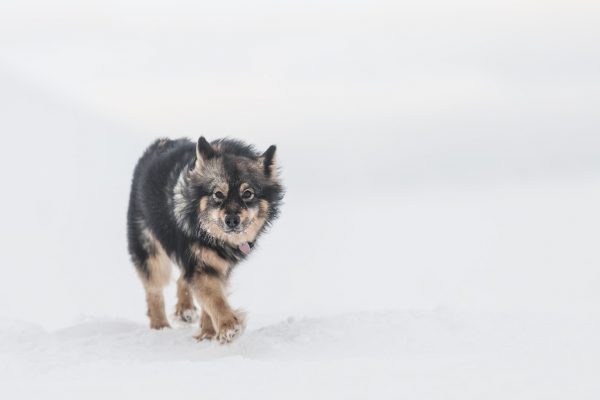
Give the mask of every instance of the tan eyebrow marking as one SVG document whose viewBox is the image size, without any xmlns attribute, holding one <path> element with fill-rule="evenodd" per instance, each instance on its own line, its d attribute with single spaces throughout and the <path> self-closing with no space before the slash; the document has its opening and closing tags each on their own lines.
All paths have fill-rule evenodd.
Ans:
<svg viewBox="0 0 600 400">
<path fill-rule="evenodd" d="M 221 191 L 227 198 L 229 187 L 227 183 L 227 182 L 219 182 L 215 187 L 214 191 Z"/>
<path fill-rule="evenodd" d="M 240 185 L 240 193 L 243 193 L 245 190 L 250 189 L 251 189 L 251 186 L 247 183 L 245 182 Z"/>
</svg>

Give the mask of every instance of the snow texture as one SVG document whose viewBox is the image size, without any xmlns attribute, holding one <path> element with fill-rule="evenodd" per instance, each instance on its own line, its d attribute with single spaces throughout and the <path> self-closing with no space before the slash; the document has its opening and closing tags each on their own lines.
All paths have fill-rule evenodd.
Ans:
<svg viewBox="0 0 600 400">
<path fill-rule="evenodd" d="M 205 342 L 197 343 L 192 337 L 196 327 L 178 326 L 173 330 L 151 331 L 144 325 L 124 320 L 99 320 L 82 323 L 50 333 L 35 325 L 17 322 L 3 322 L 0 348 L 6 357 L 2 372 L 3 388 L 24 397 L 55 396 L 59 398 L 103 398 L 109 393 L 157 398 L 167 395 L 201 395 L 210 398 L 262 397 L 303 399 L 309 397 L 362 399 L 375 397 L 444 399 L 461 397 L 466 399 L 499 398 L 531 399 L 595 398 L 599 388 L 597 377 L 600 355 L 597 339 L 600 329 L 598 323 L 524 316 L 520 318 L 505 315 L 452 313 L 444 310 L 422 312 L 405 312 L 353 313 L 317 318 L 287 319 L 252 329 L 231 345 L 221 346 Z"/>
<path fill-rule="evenodd" d="M 0 174 L 0 239 L 2 254 L 0 289 L 0 397 L 4 399 L 164 398 L 178 395 L 210 399 L 600 399 L 600 113 L 599 5 L 592 2 L 420 1 L 228 2 L 109 0 L 72 1 L 4 0 L 0 6 Z M 197 138 L 201 133 L 209 139 L 236 136 L 264 149 L 275 142 L 287 192 L 281 218 L 231 277 L 231 304 L 247 311 L 247 330 L 230 345 L 194 341 L 199 326 L 172 320 L 173 330 L 148 330 L 143 291 L 126 252 L 125 215 L 132 169 L 142 150 L 157 136 Z M 175 290 L 172 284 L 166 294 L 168 312 L 174 312 Z"/>
</svg>

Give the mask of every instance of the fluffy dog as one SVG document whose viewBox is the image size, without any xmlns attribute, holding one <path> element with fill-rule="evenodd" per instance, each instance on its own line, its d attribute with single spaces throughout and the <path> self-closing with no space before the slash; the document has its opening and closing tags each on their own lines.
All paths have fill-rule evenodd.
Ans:
<svg viewBox="0 0 600 400">
<path fill-rule="evenodd" d="M 244 323 L 242 315 L 232 309 L 228 302 L 225 289 L 232 269 L 249 255 L 259 237 L 278 215 L 283 192 L 275 162 L 276 146 L 271 146 L 261 155 L 251 146 L 236 140 L 222 139 L 209 143 L 201 136 L 197 143 L 184 139 L 173 140 L 159 139 L 148 148 L 138 162 L 133 175 L 128 213 L 128 244 L 130 255 L 144 286 L 151 328 L 158 329 L 169 327 L 164 305 L 163 288 L 169 283 L 172 261 L 181 268 L 181 275 L 177 283 L 177 295 L 176 316 L 187 322 L 192 322 L 197 314 L 194 299 L 201 305 L 199 340 L 215 338 L 222 343 L 230 342 L 243 331 Z"/>
</svg>

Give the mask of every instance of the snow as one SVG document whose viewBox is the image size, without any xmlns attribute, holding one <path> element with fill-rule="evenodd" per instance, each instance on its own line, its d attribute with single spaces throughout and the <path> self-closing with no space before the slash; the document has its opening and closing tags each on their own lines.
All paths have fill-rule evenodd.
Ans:
<svg viewBox="0 0 600 400">
<path fill-rule="evenodd" d="M 342 1 L 277 4 L 273 2 L 177 2 L 178 6 L 134 1 L 47 2 L 7 0 L 0 7 L 0 128 L 3 144 L 0 149 L 2 276 L 0 283 L 0 397 L 5 398 L 156 398 L 175 395 L 221 398 L 597 399 L 600 395 L 600 227 L 600 102 L 597 4 L 514 2 L 428 2 Z M 157 136 L 200 136 L 235 136 L 256 144 L 262 150 L 275 142 L 287 193 L 281 217 L 231 278 L 231 304 L 247 311 L 248 328 L 238 341 L 226 346 L 193 340 L 199 327 L 172 320 L 173 330 L 148 330 L 143 290 L 128 259 L 125 238 L 125 214 L 132 169 L 143 148 Z M 173 284 L 166 292 L 167 311 L 174 312 L 175 292 Z"/>
<path fill-rule="evenodd" d="M 498 314 L 469 314 L 438 310 L 417 312 L 397 311 L 341 314 L 324 318 L 290 318 L 252 328 L 238 341 L 226 347 L 206 342 L 196 343 L 192 337 L 195 327 L 179 326 L 174 330 L 150 331 L 144 325 L 124 320 L 100 320 L 86 322 L 50 333 L 37 326 L 15 322 L 2 324 L 2 351 L 9 356 L 2 372 L 3 388 L 21 396 L 55 396 L 59 398 L 101 398 L 109 394 L 123 396 L 142 393 L 150 398 L 158 398 L 167 394 L 200 395 L 212 398 L 266 397 L 305 398 L 309 396 L 342 398 L 401 397 L 432 398 L 538 398 L 559 399 L 567 397 L 594 398 L 599 388 L 597 375 L 600 359 L 600 346 L 587 347 L 597 339 L 600 326 L 597 322 L 547 319 L 531 316 L 520 318 Z"/>
</svg>

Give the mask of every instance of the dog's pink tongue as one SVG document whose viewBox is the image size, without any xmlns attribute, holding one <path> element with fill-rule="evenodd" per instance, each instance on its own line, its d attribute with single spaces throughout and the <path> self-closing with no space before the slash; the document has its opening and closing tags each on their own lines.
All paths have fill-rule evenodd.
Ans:
<svg viewBox="0 0 600 400">
<path fill-rule="evenodd" d="M 244 244 L 240 244 L 239 247 L 240 251 L 241 251 L 246 255 L 247 255 L 251 252 L 251 248 L 249 244 L 250 243 L 242 243 Z"/>
</svg>

